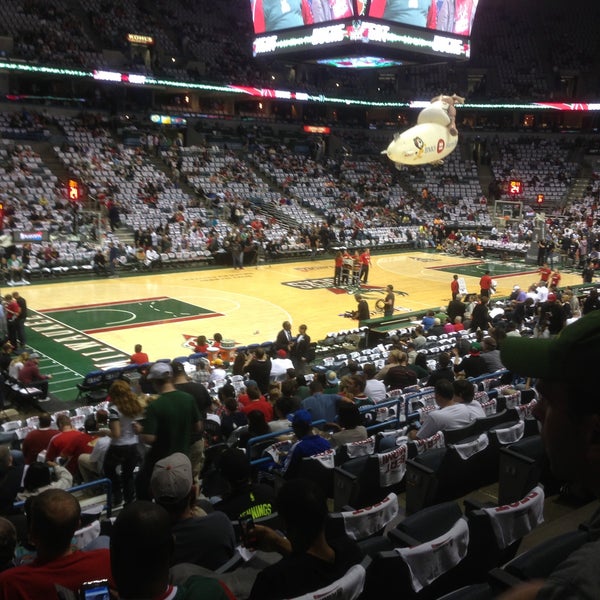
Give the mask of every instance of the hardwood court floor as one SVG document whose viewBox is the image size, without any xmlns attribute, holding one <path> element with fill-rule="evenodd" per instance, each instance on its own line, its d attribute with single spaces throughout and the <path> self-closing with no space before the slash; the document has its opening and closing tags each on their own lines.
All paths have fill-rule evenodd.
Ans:
<svg viewBox="0 0 600 600">
<path fill-rule="evenodd" d="M 355 309 L 354 288 L 338 289 L 332 287 L 333 258 L 245 267 L 242 271 L 225 268 L 188 271 L 167 270 L 109 279 L 92 277 L 88 280 L 37 284 L 19 288 L 30 308 L 28 344 L 73 371 L 73 380 L 93 369 L 125 361 L 136 343 L 141 343 L 151 360 L 190 354 L 189 340 L 203 334 L 210 338 L 216 331 L 239 345 L 273 340 L 283 321 L 291 320 L 294 333 L 300 323 L 306 323 L 313 340 L 321 339 L 329 332 L 352 328 L 357 322 L 344 317 L 343 313 Z M 368 284 L 363 291 L 373 312 L 377 298 L 383 298 L 385 285 L 391 283 L 397 291 L 396 304 L 399 313 L 448 305 L 453 271 L 464 278 L 468 292 L 477 292 L 479 278 L 488 267 L 496 279 L 498 296 L 508 295 L 515 284 L 525 287 L 537 280 L 534 267 L 516 263 L 487 262 L 430 252 L 421 251 L 381 255 L 373 254 Z M 581 283 L 578 274 L 563 274 L 562 285 Z M 61 387 L 53 383 L 50 390 L 60 397 Z"/>
</svg>

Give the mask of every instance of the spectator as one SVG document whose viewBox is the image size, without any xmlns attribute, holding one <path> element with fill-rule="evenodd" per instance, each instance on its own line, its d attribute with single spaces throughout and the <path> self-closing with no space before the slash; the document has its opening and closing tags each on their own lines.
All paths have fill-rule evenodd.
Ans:
<svg viewBox="0 0 600 600">
<path fill-rule="evenodd" d="M 24 472 L 24 465 L 14 465 L 13 456 L 8 446 L 0 446 L 0 514 L 7 515 L 14 513 L 13 505 L 16 499 L 18 493 L 21 488 Z"/>
<path fill-rule="evenodd" d="M 110 556 L 108 549 L 86 551 L 74 550 L 71 544 L 72 537 L 80 524 L 80 509 L 78 501 L 68 492 L 58 489 L 51 489 L 43 492 L 31 500 L 27 512 L 29 538 L 36 548 L 37 556 L 33 563 L 7 570 L 0 574 L 0 596 L 6 599 L 57 598 L 56 586 L 60 585 L 73 593 L 77 592 L 83 582 L 102 579 L 111 579 Z"/>
<path fill-rule="evenodd" d="M 143 416 L 143 408 L 137 396 L 131 389 L 130 385 L 125 380 L 116 380 L 109 389 L 109 398 L 111 402 L 109 409 L 109 436 L 110 444 L 104 460 L 104 472 L 111 481 L 112 485 L 113 503 L 117 505 L 124 501 L 128 504 L 134 500 L 134 470 L 140 460 L 138 449 L 138 437 L 134 430 L 134 423 Z"/>
<path fill-rule="evenodd" d="M 173 586 L 169 584 L 169 566 L 173 562 L 174 540 L 171 530 L 168 512 L 158 504 L 140 500 L 122 510 L 116 520 L 112 531 L 110 545 L 110 554 L 115 584 L 120 597 L 132 600 L 142 600 L 150 598 L 171 598 L 179 600 L 236 600 L 228 588 L 221 582 L 216 579 L 194 575 L 190 577 L 181 585 Z"/>
<path fill-rule="evenodd" d="M 362 375 L 347 375 L 343 377 L 340 386 L 342 396 L 353 403 L 359 408 L 365 405 L 374 405 L 373 401 L 365 392 L 366 381 Z M 342 403 L 338 403 L 338 414 L 339 416 L 340 407 Z"/>
<path fill-rule="evenodd" d="M 252 353 L 247 353 L 246 362 L 244 368 L 244 373 L 248 373 L 249 378 L 257 383 L 258 387 L 263 394 L 267 394 L 270 380 L 271 366 L 271 360 L 267 357 L 263 348 L 258 348 Z"/>
<path fill-rule="evenodd" d="M 230 559 L 233 554 L 235 546 L 235 536 L 233 527 L 226 515 L 220 512 L 215 512 L 201 516 L 196 509 L 198 490 L 193 481 L 191 462 L 188 457 L 181 453 L 175 453 L 162 459 L 155 464 L 151 479 L 152 494 L 156 502 L 167 510 L 171 524 L 171 532 L 175 540 L 172 564 L 191 563 L 203 566 L 209 569 L 216 569 Z"/>
<path fill-rule="evenodd" d="M 486 364 L 486 372 L 490 373 L 505 369 L 500 359 L 500 352 L 496 340 L 490 336 L 485 336 L 482 341 L 482 350 L 481 357 Z"/>
<path fill-rule="evenodd" d="M 600 311 L 594 311 L 565 328 L 557 338 L 537 339 L 512 337 L 505 339 L 501 349 L 502 362 L 514 373 L 537 379 L 538 402 L 534 415 L 540 420 L 545 447 L 553 473 L 558 480 L 570 486 L 592 492 L 596 498 L 600 497 L 600 474 L 598 425 L 600 405 L 598 401 L 596 369 L 600 358 L 598 341 L 600 334 Z M 595 597 L 600 584 L 600 572 L 598 568 L 598 555 L 600 543 L 595 532 L 591 540 L 572 553 L 568 559 L 557 566 L 546 580 L 538 580 L 515 587 L 502 597 L 508 600 L 543 598 L 569 599 Z M 588 525 L 591 531 L 597 532 L 599 513 L 595 513 Z"/>
<path fill-rule="evenodd" d="M 134 432 L 138 434 L 143 442 L 151 446 L 146 455 L 136 481 L 136 491 L 138 499 L 146 499 L 150 496 L 149 484 L 154 464 L 159 460 L 175 452 L 189 453 L 192 431 L 200 431 L 201 421 L 197 405 L 191 395 L 176 389 L 173 383 L 173 373 L 170 364 L 157 362 L 151 367 L 148 374 L 148 378 L 152 383 L 159 397 L 148 405 L 142 425 L 135 420 L 132 424 Z"/>
<path fill-rule="evenodd" d="M 458 379 L 453 382 L 454 400 L 465 405 L 469 411 L 472 420 L 479 418 L 484 418 L 486 415 L 484 409 L 478 401 L 474 401 L 475 387 L 472 382 L 467 379 Z"/>
<path fill-rule="evenodd" d="M 240 410 L 237 399 L 235 397 L 235 393 L 230 385 L 232 392 L 221 399 L 225 411 L 221 413 L 221 431 L 224 439 L 226 440 L 239 428 L 248 424 L 248 419 L 245 413 Z M 223 389 L 222 387 L 219 391 L 220 393 Z"/>
<path fill-rule="evenodd" d="M 399 351 L 396 357 L 397 362 L 390 367 L 384 377 L 384 382 L 388 389 L 402 389 L 409 386 L 417 384 L 417 377 L 416 372 L 407 366 L 408 357 L 405 352 Z"/>
<path fill-rule="evenodd" d="M 288 369 L 294 368 L 292 360 L 288 356 L 288 351 L 281 349 L 276 351 L 276 356 L 271 361 L 271 366 L 270 377 L 271 381 L 282 381 L 287 379 L 287 373 Z"/>
<path fill-rule="evenodd" d="M 204 437 L 203 433 L 205 421 L 212 405 L 212 400 L 205 386 L 200 383 L 191 381 L 186 372 L 184 364 L 178 361 L 172 361 L 171 364 L 173 371 L 173 382 L 176 389 L 190 394 L 196 402 L 202 423 L 200 431 L 192 432 L 190 454 L 190 459 L 192 463 L 194 478 L 198 478 L 204 463 Z"/>
<path fill-rule="evenodd" d="M 218 462 L 218 470 L 227 482 L 229 488 L 221 500 L 214 505 L 215 510 L 222 511 L 232 520 L 237 520 L 243 516 L 249 515 L 256 519 L 271 515 L 274 510 L 275 497 L 272 486 L 252 482 L 250 465 L 246 454 L 240 450 L 231 448 L 220 455 Z"/>
<path fill-rule="evenodd" d="M 48 398 L 48 389 L 49 381 L 52 377 L 52 375 L 43 375 L 39 369 L 39 354 L 35 353 L 29 354 L 29 360 L 24 365 L 19 372 L 19 382 L 27 387 L 34 387 L 39 388 L 47 401 Z"/>
<path fill-rule="evenodd" d="M 38 454 L 47 448 L 51 440 L 59 431 L 51 428 L 52 422 L 52 416 L 48 413 L 42 413 L 39 417 L 39 427 L 27 433 L 22 443 L 22 449 L 24 456 L 25 464 L 30 464 L 36 461 Z"/>
<path fill-rule="evenodd" d="M 434 386 L 437 381 L 445 379 L 451 382 L 454 380 L 454 375 L 453 366 L 450 354 L 446 352 L 441 352 L 438 358 L 438 368 L 432 372 L 427 381 L 427 386 Z"/>
<path fill-rule="evenodd" d="M 73 478 L 67 469 L 55 463 L 49 463 L 33 462 L 26 470 L 23 482 L 24 491 L 17 495 L 17 500 L 24 500 L 29 497 L 36 495 L 48 489 L 61 489 L 65 490 L 73 486 Z"/>
<path fill-rule="evenodd" d="M 253 386 L 248 386 L 247 393 L 250 399 L 250 402 L 242 407 L 242 412 L 247 415 L 250 421 L 249 414 L 253 411 L 260 411 L 263 415 L 267 423 L 273 419 L 273 406 L 260 393 L 257 387 Z"/>
<path fill-rule="evenodd" d="M 91 452 L 82 451 L 77 458 L 79 472 L 84 483 L 89 482 L 102 477 L 104 473 L 104 465 L 107 452 L 111 444 L 110 431 L 108 423 L 109 414 L 105 411 L 101 410 L 96 412 L 96 417 L 93 431 L 94 435 L 94 439 L 89 443 L 92 447 Z"/>
<path fill-rule="evenodd" d="M 142 344 L 136 344 L 134 348 L 134 354 L 131 355 L 130 359 L 130 363 L 133 364 L 143 365 L 149 363 L 149 358 L 146 352 L 142 352 Z"/>
<path fill-rule="evenodd" d="M 339 430 L 332 434 L 331 439 L 331 445 L 335 448 L 347 443 L 365 440 L 368 436 L 367 429 L 362 425 L 363 419 L 356 404 L 348 402 L 341 402 L 338 407 L 338 417 L 336 427 Z"/>
<path fill-rule="evenodd" d="M 322 437 L 313 433 L 311 415 L 307 410 L 301 409 L 295 412 L 291 420 L 293 430 L 297 440 L 291 447 L 282 467 L 282 472 L 287 479 L 291 479 L 296 476 L 303 458 L 315 455 L 330 449 L 331 447 L 330 443 Z"/>
<path fill-rule="evenodd" d="M 92 438 L 87 434 L 73 428 L 69 415 L 59 414 L 56 421 L 58 429 L 58 433 L 52 437 L 47 449 L 46 456 L 46 460 L 50 462 L 56 462 L 58 458 L 66 459 L 66 463 L 64 464 L 73 475 L 77 472 L 77 462 L 79 454 L 79 449 L 88 444 Z"/>
<path fill-rule="evenodd" d="M 457 402 L 454 398 L 453 384 L 445 380 L 441 380 L 436 383 L 434 389 L 435 401 L 440 409 L 428 412 L 425 417 L 422 426 L 417 430 L 409 430 L 409 437 L 412 439 L 423 439 L 431 436 L 439 431 L 457 429 L 465 426 L 469 424 L 471 420 L 470 413 L 466 406 Z"/>
<path fill-rule="evenodd" d="M 339 402 L 344 401 L 343 396 L 336 394 L 328 394 L 324 393 L 322 384 L 318 379 L 314 379 L 309 385 L 311 395 L 305 398 L 301 404 L 302 408 L 309 412 L 313 421 L 325 420 L 328 424 L 335 421 L 337 414 L 337 406 Z"/>
<path fill-rule="evenodd" d="M 282 598 L 294 598 L 322 588 L 343 576 L 351 566 L 360 562 L 362 558 L 361 553 L 355 543 L 346 538 L 342 540 L 327 540 L 325 536 L 325 525 L 328 513 L 326 499 L 321 489 L 312 481 L 298 479 L 284 483 L 277 497 L 277 510 L 283 521 L 287 538 L 267 527 L 256 525 L 257 547 L 267 551 L 276 551 L 283 555 L 283 559 L 259 572 L 250 594 L 249 600 L 278 600 Z"/>
<path fill-rule="evenodd" d="M 17 532 L 12 522 L 0 516 L 0 573 L 15 566 L 15 558 L 14 556 L 17 543 Z"/>
<path fill-rule="evenodd" d="M 477 342 L 473 342 L 470 347 L 469 355 L 461 359 L 458 348 L 454 348 L 453 351 L 455 355 L 453 368 L 455 373 L 464 373 L 465 377 L 477 377 L 486 373 L 488 368 L 486 363 L 481 356 L 481 344 Z"/>
<path fill-rule="evenodd" d="M 385 385 L 382 381 L 377 380 L 375 377 L 377 372 L 374 364 L 370 363 L 363 364 L 363 372 L 366 378 L 365 388 L 364 393 L 375 403 L 386 401 L 387 393 Z"/>
</svg>

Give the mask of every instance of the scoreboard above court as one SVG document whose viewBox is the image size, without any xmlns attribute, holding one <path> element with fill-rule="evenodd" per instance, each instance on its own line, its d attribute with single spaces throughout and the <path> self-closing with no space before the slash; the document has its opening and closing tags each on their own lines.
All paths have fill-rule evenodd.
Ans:
<svg viewBox="0 0 600 600">
<path fill-rule="evenodd" d="M 361 56 L 394 59 L 400 62 L 427 62 L 434 59 L 467 60 L 470 56 L 470 35 L 477 4 L 475 0 L 461 2 L 461 10 L 445 11 L 446 3 L 439 3 L 435 0 L 311 0 L 251 0 L 254 27 L 253 54 L 257 57 L 270 57 L 278 55 L 316 62 L 337 57 L 341 58 Z"/>
</svg>

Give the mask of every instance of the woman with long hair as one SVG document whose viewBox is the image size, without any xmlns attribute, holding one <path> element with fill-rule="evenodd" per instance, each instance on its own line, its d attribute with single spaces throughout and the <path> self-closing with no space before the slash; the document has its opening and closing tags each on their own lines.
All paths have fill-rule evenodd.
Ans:
<svg viewBox="0 0 600 600">
<path fill-rule="evenodd" d="M 112 481 L 113 504 L 120 504 L 123 500 L 127 505 L 134 500 L 134 483 L 133 476 L 134 470 L 139 460 L 138 445 L 138 437 L 133 428 L 134 421 L 142 416 L 144 409 L 137 396 L 125 380 L 116 380 L 109 389 L 109 398 L 111 402 L 109 409 L 109 421 L 111 444 L 107 452 L 104 463 L 104 474 Z M 119 465 L 121 469 L 120 477 L 116 472 Z"/>
</svg>

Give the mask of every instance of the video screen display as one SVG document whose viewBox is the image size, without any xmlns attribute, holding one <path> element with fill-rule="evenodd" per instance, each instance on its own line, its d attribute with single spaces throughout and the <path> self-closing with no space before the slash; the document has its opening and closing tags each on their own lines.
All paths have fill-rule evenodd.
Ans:
<svg viewBox="0 0 600 600">
<path fill-rule="evenodd" d="M 454 34 L 466 37 L 470 36 L 479 0 L 292 0 L 250 0 L 255 33 L 258 34 L 339 21 L 344 19 L 364 17 Z"/>
<path fill-rule="evenodd" d="M 478 0 L 371 0 L 367 10 L 367 15 L 373 18 L 445 32 L 467 37 L 471 35 L 471 31 L 478 3 Z"/>
<path fill-rule="evenodd" d="M 354 16 L 352 0 L 251 0 L 252 15 L 255 33 L 260 33 L 287 29 L 348 18 Z"/>
<path fill-rule="evenodd" d="M 283 54 L 308 61 L 356 56 L 367 56 L 411 63 L 426 62 L 433 58 L 464 60 L 470 57 L 470 34 L 478 0 L 251 0 L 255 34 L 252 51 L 255 57 L 266 57 Z M 364 63 L 357 62 L 362 68 Z"/>
</svg>

